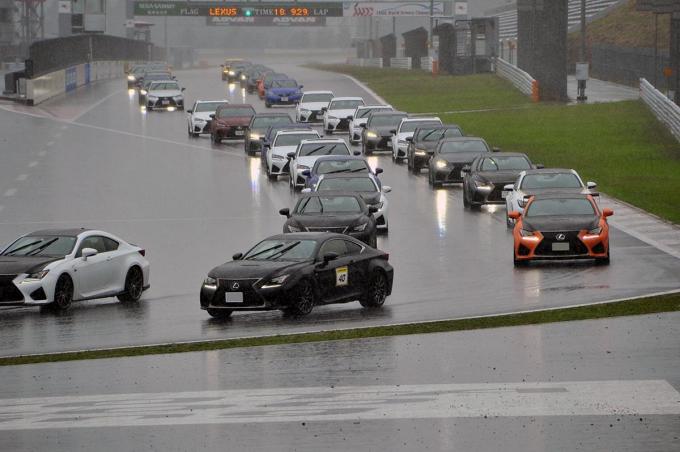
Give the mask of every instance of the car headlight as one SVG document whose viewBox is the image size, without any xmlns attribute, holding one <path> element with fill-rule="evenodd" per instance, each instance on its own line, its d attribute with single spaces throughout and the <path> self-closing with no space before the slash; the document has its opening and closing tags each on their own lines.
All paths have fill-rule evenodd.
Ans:
<svg viewBox="0 0 680 452">
<path fill-rule="evenodd" d="M 241 80 L 245 80 L 248 78 L 244 75 L 241 75 Z"/>
<path fill-rule="evenodd" d="M 364 223 L 353 227 L 352 230 L 355 232 L 361 232 L 365 230 L 368 224 L 369 223 Z"/>
<path fill-rule="evenodd" d="M 382 201 L 380 202 L 379 202 L 373 205 L 375 207 L 378 209 L 382 209 L 384 205 L 384 202 Z"/>
<path fill-rule="evenodd" d="M 146 91 L 148 90 L 142 89 L 140 90 L 140 94 L 145 95 L 149 92 Z"/>
<path fill-rule="evenodd" d="M 298 171 L 301 171 L 310 169 L 310 167 L 305 165 L 298 165 L 297 168 Z"/>
<path fill-rule="evenodd" d="M 420 149 L 416 149 L 415 151 L 415 155 L 421 156 L 425 156 L 427 155 L 427 151 Z"/>
<path fill-rule="evenodd" d="M 249 136 L 250 139 L 253 140 L 258 140 L 262 137 L 259 134 L 255 133 L 250 133 Z"/>
<path fill-rule="evenodd" d="M 28 274 L 28 276 L 24 279 L 27 280 L 40 280 L 44 278 L 49 272 L 49 270 L 44 270 L 40 271 Z"/>
<path fill-rule="evenodd" d="M 367 138 L 378 138 L 378 134 L 374 132 L 370 131 L 369 130 L 366 134 Z"/>
<path fill-rule="evenodd" d="M 286 157 L 281 155 L 276 154 L 272 154 L 272 159 L 275 160 L 286 160 Z"/>
<path fill-rule="evenodd" d="M 178 101 L 179 101 L 183 100 L 183 96 L 181 95 L 177 95 L 179 96 L 173 96 L 173 100 Z"/>
<path fill-rule="evenodd" d="M 294 233 L 303 232 L 302 228 L 290 225 L 288 225 L 287 228 L 289 232 Z"/>
<path fill-rule="evenodd" d="M 273 278 L 261 286 L 263 289 L 280 287 L 288 278 L 290 275 L 286 274 Z"/>
<path fill-rule="evenodd" d="M 209 286 L 216 286 L 217 282 L 218 281 L 214 278 L 207 276 L 209 277 L 206 277 L 203 283 L 204 285 Z"/>
<path fill-rule="evenodd" d="M 135 76 L 131 75 L 128 75 L 127 78 L 129 81 L 134 81 L 136 80 Z"/>
<path fill-rule="evenodd" d="M 149 99 L 147 100 L 154 101 L 158 100 L 157 96 L 150 95 L 146 97 Z"/>
<path fill-rule="evenodd" d="M 446 168 L 447 164 L 448 163 L 444 160 L 437 160 L 435 163 L 436 168 L 441 169 Z"/>
<path fill-rule="evenodd" d="M 592 229 L 588 231 L 588 234 L 594 235 L 598 235 L 601 234 L 602 230 L 602 227 L 598 227 L 593 229 Z"/>
<path fill-rule="evenodd" d="M 474 180 L 474 184 L 476 188 L 481 189 L 492 189 L 492 185 L 485 182 L 484 181 Z"/>
<path fill-rule="evenodd" d="M 231 76 L 234 76 L 235 74 L 235 72 L 234 71 L 230 71 L 227 73 Z"/>
<path fill-rule="evenodd" d="M 532 237 L 535 235 L 533 231 L 530 231 L 523 229 L 520 230 L 520 235 L 523 237 Z"/>
</svg>

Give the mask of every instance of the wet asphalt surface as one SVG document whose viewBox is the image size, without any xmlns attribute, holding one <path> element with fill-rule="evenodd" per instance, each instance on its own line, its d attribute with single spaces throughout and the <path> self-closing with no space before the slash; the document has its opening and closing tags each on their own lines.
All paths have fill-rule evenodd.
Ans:
<svg viewBox="0 0 680 452">
<path fill-rule="evenodd" d="M 611 232 L 612 265 L 598 268 L 587 262 L 539 265 L 514 270 L 511 258 L 512 236 L 505 226 L 502 208 L 485 208 L 478 212 L 463 209 L 460 185 L 431 191 L 425 173 L 415 176 L 383 154 L 369 158 L 372 165 L 384 168 L 383 185 L 390 185 L 390 235 L 378 237 L 379 248 L 388 251 L 395 271 L 394 292 L 380 312 L 362 310 L 358 303 L 321 307 L 302 319 L 284 318 L 279 312 L 237 313 L 229 321 L 215 321 L 199 309 L 198 291 L 207 271 L 269 235 L 279 233 L 284 221 L 277 210 L 294 205 L 285 177 L 271 184 L 264 175 L 259 158 L 245 156 L 241 140 L 213 146 L 208 137 L 188 138 L 184 112 L 141 112 L 134 96 L 129 96 L 122 80 L 98 84 L 40 106 L 55 119 L 36 117 L 0 110 L 0 243 L 8 243 L 21 234 L 48 227 L 85 226 L 107 230 L 145 248 L 151 265 L 151 288 L 137 305 L 124 306 L 111 299 L 76 304 L 67 312 L 59 315 L 34 308 L 0 308 L 0 356 L 57 351 L 285 333 L 451 318 L 595 302 L 680 288 L 680 260 L 617 230 Z M 252 103 L 258 111 L 267 111 L 260 100 L 220 81 L 218 69 L 177 71 L 178 79 L 186 89 L 187 106 L 196 98 Z M 307 90 L 332 89 L 338 95 L 361 95 L 372 104 L 371 96 L 342 75 L 305 69 L 290 63 L 274 63 L 270 65 L 300 80 Z M 276 109 L 292 113 L 292 108 Z"/>
<path fill-rule="evenodd" d="M 527 451 L 677 451 L 680 443 L 680 313 L 460 332 L 264 347 L 180 354 L 69 362 L 1 368 L 0 450 L 110 451 L 129 450 L 226 450 L 288 451 L 349 450 L 376 451 L 396 450 Z M 592 397 L 603 400 L 591 414 L 578 397 L 581 391 L 607 384 L 630 385 L 632 393 L 608 392 Z M 622 410 L 623 399 L 642 402 L 660 396 L 659 387 L 668 398 L 659 402 L 665 409 Z M 417 416 L 418 404 L 447 397 L 447 388 L 453 403 L 432 407 L 431 416 Z M 410 387 L 418 394 L 404 400 L 396 395 L 380 400 L 372 392 L 387 388 L 396 393 Z M 506 385 L 517 385 L 526 394 L 513 404 L 507 401 Z M 364 394 L 349 405 L 341 393 Z M 388 417 L 388 413 L 401 409 L 408 411 L 400 417 Z M 222 400 L 215 396 L 220 390 L 232 395 Z M 21 415 L 20 428 L 8 427 Z M 236 396 L 250 401 L 237 407 Z M 272 393 L 283 400 L 272 401 Z M 83 425 L 92 421 L 97 427 Z"/>
</svg>

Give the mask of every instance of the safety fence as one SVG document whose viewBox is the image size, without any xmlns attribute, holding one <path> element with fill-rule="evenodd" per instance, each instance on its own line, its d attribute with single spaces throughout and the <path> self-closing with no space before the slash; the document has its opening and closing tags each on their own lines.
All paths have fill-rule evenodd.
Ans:
<svg viewBox="0 0 680 452">
<path fill-rule="evenodd" d="M 645 79 L 643 77 L 640 81 L 640 97 L 658 119 L 660 121 L 665 124 L 678 141 L 680 141 L 680 107 L 670 100 L 664 94 L 653 87 L 654 86 Z"/>
<path fill-rule="evenodd" d="M 397 58 L 390 58 L 390 67 L 394 68 L 403 69 L 411 69 L 412 67 L 412 58 L 410 57 L 399 57 Z"/>
<path fill-rule="evenodd" d="M 383 58 L 348 58 L 347 63 L 349 65 L 364 67 L 372 67 L 383 68 Z"/>
<path fill-rule="evenodd" d="M 496 74 L 508 80 L 523 93 L 531 97 L 534 102 L 539 102 L 539 96 L 538 83 L 531 75 L 501 58 L 496 58 Z"/>
</svg>

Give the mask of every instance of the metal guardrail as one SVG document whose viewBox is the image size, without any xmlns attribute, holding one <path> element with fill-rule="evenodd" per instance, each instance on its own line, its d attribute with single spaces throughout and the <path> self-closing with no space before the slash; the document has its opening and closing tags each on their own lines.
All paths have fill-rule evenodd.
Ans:
<svg viewBox="0 0 680 452">
<path fill-rule="evenodd" d="M 390 58 L 390 67 L 394 68 L 405 69 L 412 69 L 412 58 L 410 57 L 399 57 L 395 58 Z"/>
<path fill-rule="evenodd" d="M 680 107 L 670 100 L 661 92 L 655 89 L 653 85 L 643 78 L 640 78 L 640 97 L 650 109 L 660 122 L 665 124 L 678 141 L 680 141 Z"/>
<path fill-rule="evenodd" d="M 534 102 L 538 102 L 539 98 L 538 83 L 531 75 L 501 58 L 496 58 L 496 74 L 508 80 L 523 93 L 531 97 Z"/>
<path fill-rule="evenodd" d="M 347 64 L 350 65 L 364 67 L 372 67 L 383 68 L 383 62 L 382 58 L 347 58 Z"/>
</svg>

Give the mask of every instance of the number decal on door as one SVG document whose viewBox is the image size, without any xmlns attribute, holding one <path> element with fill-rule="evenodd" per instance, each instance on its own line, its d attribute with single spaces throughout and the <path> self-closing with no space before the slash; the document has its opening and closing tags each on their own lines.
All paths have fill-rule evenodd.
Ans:
<svg viewBox="0 0 680 452">
<path fill-rule="evenodd" d="M 348 269 L 347 265 L 342 267 L 338 267 L 336 270 L 336 286 L 341 287 L 339 286 L 344 286 L 348 285 Z"/>
</svg>

